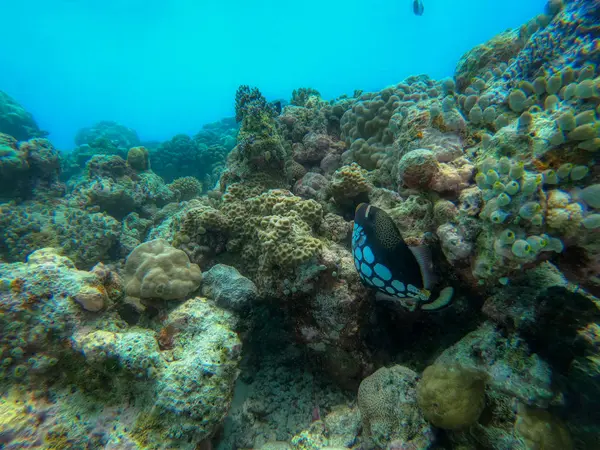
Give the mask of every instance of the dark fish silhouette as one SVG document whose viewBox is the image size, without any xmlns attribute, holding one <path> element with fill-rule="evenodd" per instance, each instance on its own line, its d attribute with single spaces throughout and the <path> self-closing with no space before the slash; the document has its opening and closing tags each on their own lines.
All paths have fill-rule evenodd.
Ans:
<svg viewBox="0 0 600 450">
<path fill-rule="evenodd" d="M 275 100 L 270 103 L 271 106 L 276 115 L 280 115 L 284 106 L 281 100 Z"/>
<path fill-rule="evenodd" d="M 413 0 L 413 10 L 414 14 L 418 16 L 422 16 L 424 12 L 424 6 L 422 0 Z"/>
<path fill-rule="evenodd" d="M 362 202 L 356 209 L 352 243 L 354 263 L 363 284 L 376 289 L 378 299 L 398 302 L 404 307 L 410 310 L 420 309 L 427 310 L 437 310 L 449 304 L 454 290 L 450 287 L 442 289 L 437 297 L 432 295 L 431 290 L 435 287 L 436 281 L 433 271 L 430 252 L 427 246 L 411 247 L 407 246 L 391 217 L 385 211 Z"/>
</svg>

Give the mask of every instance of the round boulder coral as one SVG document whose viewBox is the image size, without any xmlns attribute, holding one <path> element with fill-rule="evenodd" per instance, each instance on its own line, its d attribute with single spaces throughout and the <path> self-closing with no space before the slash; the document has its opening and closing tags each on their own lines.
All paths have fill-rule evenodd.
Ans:
<svg viewBox="0 0 600 450">
<path fill-rule="evenodd" d="M 155 298 L 167 300 L 182 299 L 199 287 L 202 277 L 200 269 L 197 264 L 191 264 L 188 257 L 183 251 L 173 248 L 164 239 L 157 239 L 138 245 L 128 257 L 125 265 L 126 291 L 127 295 L 140 298 Z"/>
<path fill-rule="evenodd" d="M 137 171 L 144 171 L 150 169 L 150 163 L 148 150 L 142 146 L 133 147 L 128 151 L 127 156 L 127 164 L 133 169 Z"/>
<path fill-rule="evenodd" d="M 477 421 L 485 405 L 485 375 L 480 372 L 455 366 L 436 364 L 426 368 L 417 387 L 417 396 L 418 404 L 427 420 L 437 427 L 450 430 L 467 427 Z"/>
<path fill-rule="evenodd" d="M 361 382 L 358 392 L 358 404 L 366 430 L 370 437 L 378 446 L 386 448 L 393 441 L 400 442 L 405 445 L 412 445 L 416 448 L 429 448 L 430 443 L 431 429 L 418 410 L 415 388 L 417 384 L 418 376 L 412 369 L 397 365 L 389 368 L 382 367 Z"/>
<path fill-rule="evenodd" d="M 403 185 L 409 188 L 427 188 L 438 173 L 440 169 L 438 161 L 435 155 L 432 151 L 425 149 L 418 149 L 409 152 L 402 157 L 398 164 L 398 184 Z"/>
</svg>

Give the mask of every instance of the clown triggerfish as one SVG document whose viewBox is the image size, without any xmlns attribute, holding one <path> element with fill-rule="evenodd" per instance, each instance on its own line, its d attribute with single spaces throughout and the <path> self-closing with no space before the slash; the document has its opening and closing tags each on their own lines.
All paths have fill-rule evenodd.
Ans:
<svg viewBox="0 0 600 450">
<path fill-rule="evenodd" d="M 447 287 L 438 292 L 438 296 L 431 295 L 436 283 L 429 250 L 426 246 L 412 247 L 407 246 L 394 222 L 386 212 L 372 205 L 362 203 L 356 208 L 352 241 L 352 249 L 355 266 L 364 285 L 377 289 L 377 299 L 397 301 L 406 308 L 412 311 L 416 309 L 429 310 L 439 309 L 449 304 L 453 294 L 453 288 Z"/>
<path fill-rule="evenodd" d="M 422 16 L 424 12 L 424 8 L 422 0 L 414 0 L 413 3 L 413 10 L 414 14 L 418 16 Z"/>
</svg>

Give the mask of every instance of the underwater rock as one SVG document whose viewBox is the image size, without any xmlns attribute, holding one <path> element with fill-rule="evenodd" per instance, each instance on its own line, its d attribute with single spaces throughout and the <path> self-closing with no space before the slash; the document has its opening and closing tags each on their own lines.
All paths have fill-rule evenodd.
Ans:
<svg viewBox="0 0 600 450">
<path fill-rule="evenodd" d="M 507 286 L 497 289 L 487 298 L 483 307 L 483 312 L 496 322 L 504 326 L 509 326 L 517 331 L 527 342 L 532 351 L 549 363 L 555 373 L 567 374 L 576 362 L 585 359 L 587 355 L 595 353 L 594 345 L 586 339 L 581 339 L 582 330 L 599 321 L 600 315 L 593 298 L 577 285 L 568 282 L 564 275 L 552 263 L 546 262 L 535 268 L 528 271 L 526 276 L 512 278 Z"/>
<path fill-rule="evenodd" d="M 77 270 L 71 260 L 66 257 L 59 255 L 55 249 L 42 249 L 34 252 L 28 257 L 26 263 L 3 264 L 4 282 L 6 287 L 19 285 L 17 294 L 32 296 L 29 301 L 43 301 L 44 296 L 48 293 L 65 290 L 65 297 L 77 303 L 85 310 L 96 312 L 102 309 L 108 303 L 109 298 L 100 278 L 93 273 Z M 48 273 L 53 273 L 53 278 L 47 278 Z M 14 279 L 6 281 L 9 274 Z"/>
<path fill-rule="evenodd" d="M 301 163 L 319 163 L 330 151 L 330 147 L 334 144 L 327 135 L 322 135 L 310 132 L 303 138 L 303 145 L 294 147 L 293 159 Z"/>
<path fill-rule="evenodd" d="M 308 172 L 294 184 L 293 190 L 294 194 L 304 198 L 311 198 L 317 200 L 323 200 L 326 198 L 329 185 L 329 180 L 324 176 L 318 173 L 312 172 Z"/>
<path fill-rule="evenodd" d="M 164 424 L 168 436 L 179 439 L 193 439 L 198 442 L 206 437 L 210 437 L 226 416 L 232 399 L 234 384 L 239 372 L 238 366 L 241 355 L 241 344 L 236 333 L 232 330 L 236 324 L 230 314 L 211 306 L 207 300 L 197 297 L 184 303 L 170 313 L 165 323 L 165 329 L 171 329 L 175 359 L 169 362 L 161 374 L 155 387 L 156 408 L 160 423 Z"/>
<path fill-rule="evenodd" d="M 125 258 L 139 245 L 143 242 L 147 232 L 152 223 L 152 220 L 141 218 L 138 213 L 132 212 L 123 218 L 121 222 L 121 230 L 119 238 L 119 247 L 120 255 Z"/>
<path fill-rule="evenodd" d="M 2 378 L 22 383 L 21 398 L 33 403 L 38 396 L 24 394 L 34 383 L 37 394 L 44 393 L 53 399 L 53 417 L 44 417 L 44 404 L 30 404 L 29 411 L 40 411 L 42 419 L 25 429 L 11 419 L 0 424 L 0 433 L 14 443 L 34 432 L 47 443 L 54 437 L 52 429 L 65 428 L 63 436 L 69 439 L 69 448 L 83 448 L 98 433 L 119 437 L 121 442 L 144 442 L 143 448 L 157 450 L 165 446 L 192 450 L 198 442 L 213 434 L 226 414 L 232 394 L 241 352 L 241 344 L 233 330 L 236 322 L 231 315 L 210 304 L 206 299 L 196 298 L 173 310 L 166 319 L 158 338 L 153 330 L 139 327 L 130 328 L 109 309 L 89 313 L 78 302 L 79 293 L 94 290 L 104 298 L 104 306 L 111 306 L 120 296 L 114 277 L 105 267 L 99 266 L 92 272 L 77 271 L 69 259 L 59 255 L 52 249 L 42 249 L 31 254 L 27 263 L 0 264 L 0 343 L 2 347 Z M 37 381 L 44 376 L 53 376 L 54 384 L 41 387 Z M 12 408 L 3 395 L 0 411 Z M 68 379 L 55 378 L 61 371 L 69 371 Z M 135 406 L 127 400 L 134 391 L 136 399 Z M 121 413 L 113 415 L 105 400 Z M 73 427 L 76 415 L 84 418 Z M 101 413 L 90 412 L 91 406 Z"/>
<path fill-rule="evenodd" d="M 216 302 L 216 304 L 223 308 L 238 312 L 242 312 L 248 310 L 258 295 L 257 289 L 253 282 L 240 274 L 238 270 L 233 267 L 222 264 L 217 264 L 203 274 L 202 290 L 202 294 Z"/>
<path fill-rule="evenodd" d="M 166 364 L 161 355 L 155 334 L 152 330 L 127 330 L 120 332 L 111 332 L 103 330 L 97 330 L 90 332 L 82 330 L 72 336 L 73 349 L 82 353 L 88 364 L 102 367 L 111 361 L 115 363 L 125 372 L 135 378 L 142 379 L 154 378 L 158 371 L 165 368 Z"/>
<path fill-rule="evenodd" d="M 450 262 L 454 262 L 466 259 L 472 254 L 473 247 L 472 243 L 468 241 L 459 228 L 450 223 L 446 223 L 437 228 L 436 233 L 440 240 L 441 246 L 445 256 Z"/>
</svg>

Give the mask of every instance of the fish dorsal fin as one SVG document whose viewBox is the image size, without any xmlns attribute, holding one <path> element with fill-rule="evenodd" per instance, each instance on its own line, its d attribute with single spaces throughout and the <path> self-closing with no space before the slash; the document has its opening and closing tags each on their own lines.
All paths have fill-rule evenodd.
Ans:
<svg viewBox="0 0 600 450">
<path fill-rule="evenodd" d="M 409 247 L 417 262 L 419 266 L 422 278 L 423 284 L 426 290 L 431 290 L 436 283 L 437 282 L 437 278 L 434 273 L 433 268 L 431 252 L 428 246 L 424 245 L 420 245 L 422 246 Z"/>
</svg>

